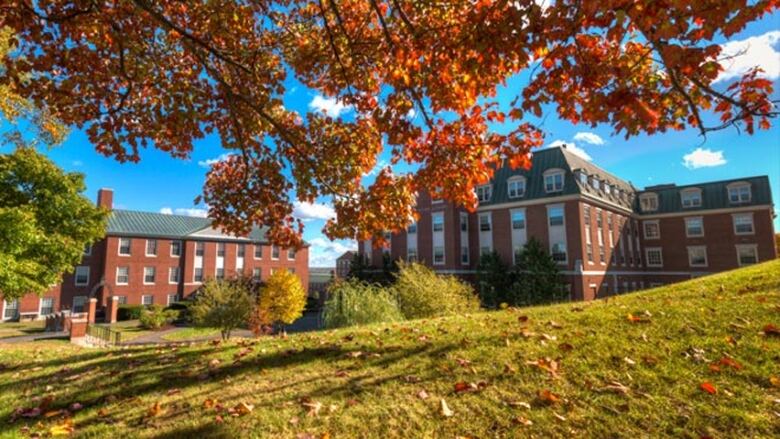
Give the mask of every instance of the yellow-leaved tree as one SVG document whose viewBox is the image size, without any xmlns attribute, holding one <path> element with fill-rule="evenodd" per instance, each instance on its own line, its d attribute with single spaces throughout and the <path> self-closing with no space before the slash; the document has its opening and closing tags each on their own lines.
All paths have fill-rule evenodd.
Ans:
<svg viewBox="0 0 780 439">
<path fill-rule="evenodd" d="M 269 277 L 261 291 L 256 311 L 258 320 L 264 325 L 280 324 L 283 332 L 285 324 L 290 324 L 301 316 L 306 303 L 306 292 L 303 287 L 298 276 L 286 270 L 277 270 Z"/>
</svg>

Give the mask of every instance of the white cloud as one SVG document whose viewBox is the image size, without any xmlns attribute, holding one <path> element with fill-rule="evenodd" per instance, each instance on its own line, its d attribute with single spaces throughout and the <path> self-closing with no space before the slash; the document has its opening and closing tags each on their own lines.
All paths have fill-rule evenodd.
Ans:
<svg viewBox="0 0 780 439">
<path fill-rule="evenodd" d="M 689 169 L 695 169 L 707 167 L 713 167 L 725 165 L 727 162 L 723 155 L 723 151 L 713 151 L 709 149 L 704 149 L 700 147 L 695 150 L 683 156 L 683 165 Z"/>
<path fill-rule="evenodd" d="M 76 167 L 80 167 L 84 165 L 84 163 L 80 160 L 76 160 L 72 161 L 72 166 Z"/>
<path fill-rule="evenodd" d="M 407 113 L 406 116 L 406 118 L 411 119 L 413 119 L 416 115 L 417 114 L 415 109 L 414 108 L 410 108 Z"/>
<path fill-rule="evenodd" d="M 722 51 L 720 56 L 723 60 L 719 63 L 724 69 L 717 78 L 715 82 L 724 81 L 740 77 L 753 67 L 758 66 L 764 70 L 761 76 L 773 80 L 780 77 L 780 52 L 777 48 L 780 42 L 780 30 L 773 30 L 761 35 L 750 37 L 743 40 L 730 41 L 722 45 Z"/>
<path fill-rule="evenodd" d="M 208 209 L 204 208 L 178 208 L 164 207 L 159 210 L 159 213 L 167 215 L 173 215 L 173 214 L 185 216 L 198 217 L 206 218 L 208 215 Z"/>
<path fill-rule="evenodd" d="M 593 145 L 604 145 L 605 141 L 601 137 L 594 133 L 590 132 L 579 132 L 574 135 L 573 140 L 582 142 L 587 143 Z"/>
<path fill-rule="evenodd" d="M 297 201 L 294 204 L 293 215 L 298 218 L 304 221 L 319 220 L 325 220 L 336 217 L 336 214 L 332 206 L 327 204 L 303 202 Z"/>
<path fill-rule="evenodd" d="M 198 161 L 198 165 L 205 168 L 209 168 L 214 164 L 225 160 L 233 154 L 229 153 L 224 153 L 219 156 L 215 158 L 204 160 Z"/>
<path fill-rule="evenodd" d="M 309 260 L 309 265 L 316 267 L 335 267 L 335 262 L 337 258 L 347 251 L 357 251 L 357 244 L 352 240 L 346 240 L 332 241 L 320 237 L 307 241 L 310 245 Z"/>
<path fill-rule="evenodd" d="M 317 94 L 309 104 L 309 108 L 318 111 L 325 111 L 327 115 L 334 118 L 351 109 L 351 107 L 343 104 L 335 98 L 325 97 Z"/>
<path fill-rule="evenodd" d="M 583 149 L 579 147 L 573 142 L 568 142 L 558 139 L 548 144 L 548 148 L 557 147 L 561 147 L 565 146 L 566 150 L 588 161 L 592 161 L 592 157 Z"/>
</svg>

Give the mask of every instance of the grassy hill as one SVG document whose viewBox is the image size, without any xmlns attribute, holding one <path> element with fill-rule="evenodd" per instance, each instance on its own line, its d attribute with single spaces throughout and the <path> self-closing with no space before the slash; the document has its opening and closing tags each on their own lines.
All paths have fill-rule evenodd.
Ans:
<svg viewBox="0 0 780 439">
<path fill-rule="evenodd" d="M 273 338 L 161 348 L 149 347 L 110 350 L 84 349 L 52 342 L 0 347 L 0 437 L 17 437 L 39 432 L 104 437 L 453 437 L 580 436 L 603 437 L 777 437 L 780 433 L 780 335 L 775 328 L 780 325 L 780 260 L 666 287 L 589 303 L 575 303 L 297 335 L 284 339 Z"/>
</svg>

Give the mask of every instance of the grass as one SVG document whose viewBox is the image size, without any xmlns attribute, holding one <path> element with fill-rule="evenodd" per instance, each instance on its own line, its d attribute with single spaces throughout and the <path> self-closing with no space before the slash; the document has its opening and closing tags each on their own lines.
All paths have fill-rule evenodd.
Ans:
<svg viewBox="0 0 780 439">
<path fill-rule="evenodd" d="M 35 334 L 44 332 L 45 326 L 45 320 L 35 320 L 37 321 L 13 322 L 6 322 L 0 323 L 0 339 L 5 338 Z"/>
<path fill-rule="evenodd" d="M 0 437 L 14 437 L 72 428 L 78 437 L 294 437 L 304 433 L 334 437 L 636 437 L 778 437 L 780 433 L 780 340 L 767 325 L 780 325 L 780 260 L 756 266 L 643 292 L 587 303 L 575 303 L 361 327 L 225 343 L 199 343 L 170 347 L 139 347 L 109 350 L 77 348 L 66 344 L 41 342 L 0 348 Z M 42 407 L 40 416 L 13 418 L 15 410 Z M 77 403 L 69 425 L 62 411 Z M 440 401 L 445 401 L 453 416 L 444 416 Z"/>
<path fill-rule="evenodd" d="M 174 332 L 162 336 L 162 339 L 169 341 L 186 341 L 192 339 L 211 337 L 220 337 L 220 329 L 215 328 L 183 327 Z"/>
<path fill-rule="evenodd" d="M 139 320 L 128 320 L 126 321 L 122 321 L 109 325 L 110 328 L 120 332 L 122 341 L 128 341 L 143 336 L 154 333 L 156 331 L 144 328 L 141 326 Z"/>
</svg>

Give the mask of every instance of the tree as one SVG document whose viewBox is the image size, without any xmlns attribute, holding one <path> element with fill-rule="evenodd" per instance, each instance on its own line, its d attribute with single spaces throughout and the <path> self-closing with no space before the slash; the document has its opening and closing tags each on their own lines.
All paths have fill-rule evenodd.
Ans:
<svg viewBox="0 0 780 439">
<path fill-rule="evenodd" d="M 479 309 L 479 302 L 471 286 L 455 276 L 443 275 L 438 274 L 428 267 L 418 263 L 407 263 L 400 261 L 395 283 L 390 287 L 395 295 L 400 309 L 405 318 L 410 319 L 423 318 L 472 312 Z"/>
<path fill-rule="evenodd" d="M 110 2 L 7 0 L 0 9 L 0 25 L 13 29 L 17 50 L 5 58 L 7 69 L 0 74 L 0 84 L 10 85 L 68 125 L 83 128 L 98 151 L 121 161 L 139 161 L 141 148 L 152 146 L 176 157 L 189 157 L 195 141 L 216 131 L 230 155 L 210 168 L 202 197 L 216 222 L 232 233 L 246 233 L 252 225 L 268 226 L 270 239 L 280 245 L 300 244 L 303 224 L 293 217 L 291 192 L 302 202 L 332 196 L 336 215 L 323 230 L 331 238 L 369 239 L 381 246 L 384 231 L 401 230 L 414 220 L 415 194 L 437 189 L 441 197 L 473 210 L 478 202 L 472 188 L 488 180 L 503 161 L 514 167 L 530 167 L 530 150 L 545 143 L 540 126 L 547 108 L 573 124 L 604 124 L 626 137 L 692 128 L 703 134 L 731 126 L 746 130 L 767 129 L 778 111 L 771 100 L 773 85 L 756 68 L 731 81 L 717 81 L 725 63 L 718 40 L 734 36 L 749 24 L 780 8 L 777 0 L 669 2 L 610 0 L 585 2 L 578 0 L 534 1 L 289 0 L 223 1 L 137 0 Z M 284 103 L 290 77 L 350 110 L 334 118 L 320 112 L 302 116 Z M 394 162 L 408 161 L 416 171 L 398 176 L 387 166 L 366 189 L 360 181 L 386 149 Z M 524 72 L 527 82 L 509 102 L 498 100 L 497 89 Z"/>
<path fill-rule="evenodd" d="M 562 301 L 570 299 L 562 284 L 559 270 L 557 265 L 540 241 L 532 237 L 526 244 L 518 258 L 516 267 L 517 273 L 517 280 L 514 285 L 514 293 L 517 304 L 530 305 Z"/>
<path fill-rule="evenodd" d="M 285 324 L 290 324 L 300 317 L 306 304 L 306 292 L 297 275 L 286 270 L 277 270 L 269 277 L 260 293 L 256 312 L 262 324 L 281 324 L 283 329 Z"/>
<path fill-rule="evenodd" d="M 194 301 L 190 308 L 190 315 L 195 326 L 220 328 L 222 340 L 228 340 L 232 331 L 248 323 L 253 307 L 253 299 L 251 293 L 242 282 L 235 282 L 229 279 L 208 279 L 197 293 Z"/>
<path fill-rule="evenodd" d="M 510 267 L 502 261 L 498 253 L 494 251 L 481 255 L 477 269 L 477 281 L 479 288 L 480 299 L 483 305 L 488 308 L 496 308 L 502 303 L 506 303 L 510 305 L 516 305 L 512 297 L 514 277 Z"/>
</svg>

